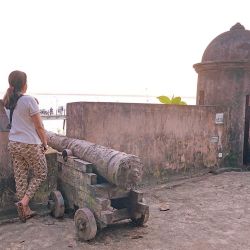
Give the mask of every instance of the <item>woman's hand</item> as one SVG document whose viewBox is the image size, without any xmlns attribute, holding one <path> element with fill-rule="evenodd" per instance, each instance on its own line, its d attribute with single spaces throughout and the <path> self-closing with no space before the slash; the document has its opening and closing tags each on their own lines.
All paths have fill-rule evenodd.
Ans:
<svg viewBox="0 0 250 250">
<path fill-rule="evenodd" d="M 45 151 L 47 151 L 49 146 L 46 144 L 42 144 Z"/>
</svg>

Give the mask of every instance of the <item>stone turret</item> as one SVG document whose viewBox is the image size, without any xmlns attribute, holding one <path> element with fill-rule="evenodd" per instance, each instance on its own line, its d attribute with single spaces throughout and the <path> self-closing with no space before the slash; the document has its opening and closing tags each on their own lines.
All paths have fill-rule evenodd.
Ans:
<svg viewBox="0 0 250 250">
<path fill-rule="evenodd" d="M 230 30 L 219 35 L 209 44 L 203 54 L 201 63 L 194 64 L 194 68 L 198 74 L 197 92 L 196 105 L 213 105 L 227 107 L 230 109 L 231 118 L 230 131 L 230 142 L 232 154 L 238 164 L 242 164 L 246 159 L 245 155 L 250 153 L 248 144 L 249 138 L 249 123 L 248 112 L 250 89 L 250 31 L 245 29 L 240 23 L 236 23 Z"/>
<path fill-rule="evenodd" d="M 196 105 L 224 105 L 229 106 L 241 103 L 245 103 L 245 96 L 250 93 L 250 31 L 245 29 L 241 24 L 237 23 L 236 25 L 232 26 L 230 30 L 216 37 L 208 46 L 203 54 L 201 63 L 195 64 L 194 67 L 198 74 L 197 95 Z"/>
</svg>

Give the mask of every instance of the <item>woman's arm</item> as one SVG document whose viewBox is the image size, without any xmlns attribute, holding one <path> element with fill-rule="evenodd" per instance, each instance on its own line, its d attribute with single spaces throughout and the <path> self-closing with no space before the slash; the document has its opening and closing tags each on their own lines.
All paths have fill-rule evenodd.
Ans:
<svg viewBox="0 0 250 250">
<path fill-rule="evenodd" d="M 32 120 L 34 124 L 38 135 L 41 140 L 43 145 L 46 150 L 48 146 L 47 143 L 47 139 L 44 128 L 40 114 L 41 113 L 36 113 L 35 115 L 31 116 Z"/>
</svg>

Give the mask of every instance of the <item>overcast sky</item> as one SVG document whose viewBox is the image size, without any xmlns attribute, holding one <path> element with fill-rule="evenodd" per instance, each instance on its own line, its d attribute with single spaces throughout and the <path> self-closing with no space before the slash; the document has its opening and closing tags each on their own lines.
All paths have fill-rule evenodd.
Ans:
<svg viewBox="0 0 250 250">
<path fill-rule="evenodd" d="M 223 32 L 228 31 L 235 23 L 240 22 L 246 29 L 250 29 L 250 0 L 205 0 L 112 0 L 0 0 L 0 87 L 0 93 L 8 87 L 7 77 L 11 71 L 17 69 L 25 71 L 28 76 L 29 93 L 57 93 L 108 94 L 165 95 L 196 96 L 197 75 L 193 68 L 193 64 L 200 62 L 203 53 L 209 43 L 217 36 Z"/>
</svg>

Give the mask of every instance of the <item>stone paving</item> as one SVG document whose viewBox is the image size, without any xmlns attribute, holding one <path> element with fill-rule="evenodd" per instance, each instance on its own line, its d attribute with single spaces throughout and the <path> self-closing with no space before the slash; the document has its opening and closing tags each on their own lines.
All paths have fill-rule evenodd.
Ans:
<svg viewBox="0 0 250 250">
<path fill-rule="evenodd" d="M 66 218 L 62 220 L 58 220 L 47 216 L 40 216 L 31 219 L 24 224 L 18 221 L 0 226 L 0 249 L 6 250 L 18 249 L 33 250 L 44 249 L 59 250 L 68 249 L 93 249 L 114 250 L 125 249 L 136 250 L 143 249 L 168 250 L 250 250 L 250 172 L 231 172 L 217 175 L 208 174 L 200 177 L 148 187 L 143 189 L 147 202 L 150 207 L 150 217 L 148 222 L 145 226 L 137 228 L 132 225 L 129 221 L 123 221 L 104 229 L 98 233 L 95 239 L 89 242 L 81 242 L 77 240 L 75 232 L 74 222 L 72 218 Z"/>
</svg>

